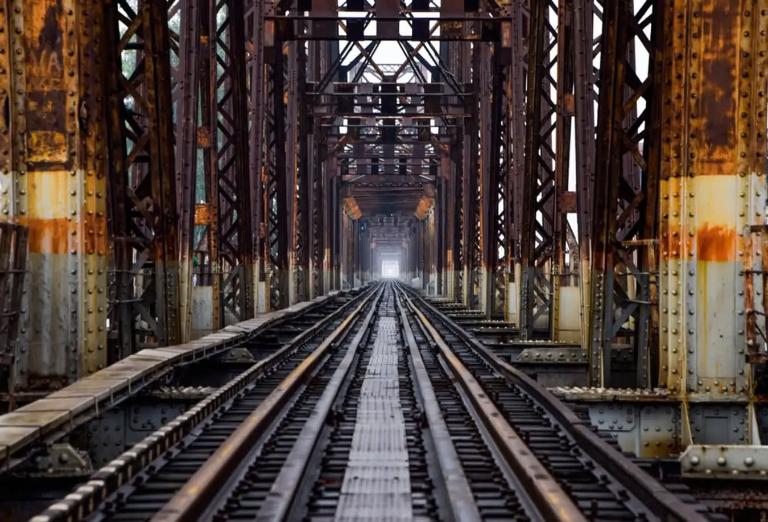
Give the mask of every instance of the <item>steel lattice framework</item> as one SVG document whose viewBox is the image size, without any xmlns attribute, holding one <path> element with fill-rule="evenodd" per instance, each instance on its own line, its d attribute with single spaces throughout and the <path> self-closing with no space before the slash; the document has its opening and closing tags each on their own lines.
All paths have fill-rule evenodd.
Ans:
<svg viewBox="0 0 768 522">
<path fill-rule="evenodd" d="M 167 117 L 172 108 L 167 4 L 163 1 L 148 0 L 138 4 L 125 0 L 116 0 L 107 5 L 108 35 L 114 38 L 108 46 L 114 53 L 110 58 L 111 69 L 106 79 L 109 104 L 110 200 L 110 233 L 112 237 L 113 278 L 110 288 L 111 316 L 120 355 L 127 355 L 140 346 L 174 344 L 180 340 L 179 303 L 178 247 L 176 221 L 176 186 L 173 168 L 173 121 Z"/>
<path fill-rule="evenodd" d="M 619 383 L 613 360 L 629 361 L 635 370 L 620 383 L 640 387 L 663 385 L 686 399 L 748 397 L 765 361 L 764 225 L 766 0 L 657 0 L 345 0 L 107 0 L 8 0 L 0 8 L 0 157 L 0 217 L 14 226 L 27 227 L 31 290 L 22 294 L 18 323 L 30 353 L 14 358 L 11 380 L 19 387 L 55 388 L 142 348 L 183 343 L 262 313 L 377 278 L 382 260 L 399 259 L 402 277 L 429 294 L 441 294 L 466 306 L 478 321 L 503 319 L 517 336 L 538 346 L 569 345 L 589 362 L 589 384 L 606 388 Z M 695 405 L 694 414 L 709 414 L 708 406 Z"/>
</svg>

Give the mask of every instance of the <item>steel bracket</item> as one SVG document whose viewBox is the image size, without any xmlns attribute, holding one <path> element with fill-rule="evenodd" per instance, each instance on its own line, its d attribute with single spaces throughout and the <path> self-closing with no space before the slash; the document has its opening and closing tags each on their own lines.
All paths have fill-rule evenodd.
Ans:
<svg viewBox="0 0 768 522">
<path fill-rule="evenodd" d="M 735 479 L 764 480 L 768 479 L 768 446 L 756 445 L 690 445 L 680 457 L 682 475 L 687 478 L 708 479 Z"/>
</svg>

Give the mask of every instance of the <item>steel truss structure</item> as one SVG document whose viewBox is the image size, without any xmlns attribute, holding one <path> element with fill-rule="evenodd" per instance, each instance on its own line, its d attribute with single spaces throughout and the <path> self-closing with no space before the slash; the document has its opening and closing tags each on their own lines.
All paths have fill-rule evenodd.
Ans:
<svg viewBox="0 0 768 522">
<path fill-rule="evenodd" d="M 28 229 L 30 279 L 40 282 L 21 297 L 18 327 L 27 349 L 14 359 L 14 387 L 52 389 L 143 348 L 177 344 L 245 319 L 379 277 L 382 260 L 399 258 L 401 277 L 427 292 L 460 302 L 487 319 L 505 319 L 528 341 L 555 341 L 582 346 L 589 363 L 589 384 L 605 388 L 617 383 L 611 360 L 620 352 L 633 362 L 632 387 L 664 386 L 680 394 L 750 397 L 765 360 L 764 245 L 765 104 L 766 0 L 405 0 L 107 0 L 7 0 L 0 5 L 0 199 L 3 220 Z M 714 211 L 718 191 L 740 202 Z M 712 339 L 723 339 L 733 349 L 723 356 Z"/>
</svg>

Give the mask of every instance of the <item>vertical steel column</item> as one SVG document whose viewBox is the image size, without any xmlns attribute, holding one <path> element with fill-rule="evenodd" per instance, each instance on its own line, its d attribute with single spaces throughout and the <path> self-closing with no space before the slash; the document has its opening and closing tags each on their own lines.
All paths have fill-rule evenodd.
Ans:
<svg viewBox="0 0 768 522">
<path fill-rule="evenodd" d="M 208 107 L 203 107 L 210 112 L 208 133 L 210 137 L 209 157 L 213 191 L 211 203 L 215 212 L 215 225 L 211 227 L 215 235 L 216 253 L 211 252 L 213 265 L 212 276 L 215 281 L 213 298 L 214 328 L 220 328 L 231 322 L 250 318 L 254 314 L 252 222 L 250 176 L 248 172 L 248 134 L 245 56 L 245 19 L 242 2 L 231 0 L 208 0 L 208 71 Z"/>
<path fill-rule="evenodd" d="M 710 0 L 677 0 L 668 7 L 664 53 L 665 79 L 663 94 L 662 160 L 660 189 L 661 237 L 660 259 L 661 379 L 671 392 L 683 398 L 684 443 L 709 444 L 759 444 L 752 409 L 754 367 L 749 363 L 759 361 L 763 349 L 748 345 L 746 331 L 751 310 L 747 308 L 751 293 L 764 291 L 747 278 L 765 238 L 751 237 L 753 230 L 763 231 L 766 217 L 766 78 L 768 47 L 768 2 L 761 0 L 726 2 Z"/>
<path fill-rule="evenodd" d="M 661 27 L 660 1 L 649 0 L 637 9 L 632 1 L 608 2 L 605 7 L 602 46 L 595 182 L 593 194 L 591 276 L 591 316 L 588 355 L 590 363 L 590 382 L 595 385 L 606 386 L 611 384 L 611 353 L 615 344 L 632 346 L 637 367 L 637 385 L 643 386 L 648 384 L 649 333 L 656 215 L 656 195 L 658 188 L 658 131 L 659 125 L 653 93 L 656 82 L 654 65 Z M 634 59 L 634 45 L 645 45 L 650 57 L 647 70 L 639 70 Z M 641 28 L 650 24 L 652 30 L 651 40 L 646 37 Z"/>
<path fill-rule="evenodd" d="M 549 61 L 549 38 L 548 1 L 532 1 L 531 6 L 528 43 L 528 68 L 526 102 L 526 133 L 525 170 L 522 184 L 521 235 L 521 276 L 520 331 L 523 338 L 532 338 L 535 320 L 544 315 L 549 326 L 551 290 L 548 279 L 542 271 L 546 270 L 548 237 L 551 232 L 551 216 L 545 215 L 544 200 L 540 197 L 553 173 L 552 156 L 539 157 L 552 129 L 550 120 L 554 107 L 546 107 L 545 102 L 550 100 L 549 83 L 546 78 L 546 66 Z M 541 218 L 536 214 L 541 211 Z M 542 130 L 546 133 L 543 137 Z"/>
<path fill-rule="evenodd" d="M 441 157 L 440 172 L 445 190 L 445 206 L 444 210 L 445 228 L 445 239 L 444 243 L 445 255 L 445 282 L 444 295 L 453 302 L 458 296 L 457 291 L 457 258 L 459 245 L 457 238 L 458 219 L 457 212 L 457 193 L 456 170 L 450 155 L 451 146 L 448 144 L 448 152 L 443 151 Z"/>
<path fill-rule="evenodd" d="M 593 209 L 592 196 L 596 147 L 594 116 L 596 107 L 597 97 L 595 93 L 595 68 L 594 63 L 599 45 L 599 39 L 594 38 L 593 18 L 597 4 L 595 0 L 574 0 L 573 7 L 574 99 L 575 135 L 576 197 L 578 239 L 578 257 L 581 317 L 580 321 L 581 345 L 586 348 L 589 344 L 590 333 L 591 263 L 592 213 Z"/>
<path fill-rule="evenodd" d="M 264 311 L 268 302 L 266 285 L 264 281 L 265 265 L 264 245 L 266 241 L 266 228 L 264 196 L 265 192 L 264 182 L 265 178 L 267 152 L 263 144 L 266 124 L 266 83 L 265 46 L 267 38 L 273 38 L 274 23 L 267 29 L 265 16 L 271 7 L 268 2 L 261 0 L 245 0 L 246 72 L 249 87 L 248 98 L 248 118 L 249 122 L 248 133 L 248 171 L 250 188 L 250 207 L 252 218 L 252 231 L 251 229 L 253 256 L 252 287 L 254 294 L 254 311 Z"/>
<path fill-rule="evenodd" d="M 307 117 L 308 103 L 305 93 L 306 89 L 306 75 L 307 57 L 304 43 L 292 42 L 288 44 L 287 93 L 287 133 L 286 150 L 288 161 L 287 191 L 290 206 L 289 272 L 289 305 L 308 298 L 310 241 L 309 234 L 310 202 L 311 198 L 310 183 L 311 175 L 308 170 L 309 121 Z"/>
<path fill-rule="evenodd" d="M 561 146 L 569 141 L 562 135 L 568 133 L 569 125 L 563 125 L 563 117 L 568 111 L 561 94 L 570 74 L 570 66 L 562 61 L 567 58 L 567 38 L 558 32 L 568 30 L 567 24 L 561 23 L 566 15 L 554 2 L 532 1 L 529 26 L 526 113 L 525 167 L 522 184 L 520 225 L 521 245 L 520 259 L 521 267 L 520 331 L 524 338 L 533 337 L 534 329 L 544 329 L 552 338 L 556 323 L 553 316 L 560 298 L 557 280 L 559 273 L 558 245 L 564 242 L 561 212 L 564 173 L 569 163 L 560 159 L 569 149 Z M 555 26 L 552 20 L 559 20 Z"/>
<path fill-rule="evenodd" d="M 479 121 L 477 143 L 476 177 L 478 178 L 477 215 L 477 230 L 480 234 L 477 238 L 477 264 L 474 269 L 476 273 L 478 300 L 478 306 L 489 319 L 494 311 L 494 271 L 497 255 L 493 249 L 498 245 L 494 236 L 498 211 L 498 200 L 499 196 L 497 180 L 500 174 L 498 166 L 498 137 L 501 127 L 494 115 L 499 113 L 497 104 L 500 93 L 493 91 L 499 87 L 498 76 L 495 65 L 496 55 L 490 43 L 478 43 L 474 46 L 479 48 L 476 56 L 480 59 L 473 62 L 473 83 L 478 96 L 476 107 Z"/>
<path fill-rule="evenodd" d="M 308 222 L 307 282 L 308 298 L 312 298 L 323 294 L 323 283 L 322 279 L 324 246 L 323 209 L 324 197 L 323 172 L 328 146 L 320 124 L 320 118 L 312 119 L 311 126 L 311 136 L 309 137 L 306 170 L 309 197 L 307 204 Z M 309 54 L 307 58 L 307 87 L 314 91 L 320 80 L 324 71 L 328 47 L 327 42 L 309 42 Z M 313 100 L 306 99 L 307 113 L 311 115 Z"/>
<path fill-rule="evenodd" d="M 507 268 L 508 276 L 505 299 L 506 309 L 505 318 L 519 326 L 521 318 L 520 306 L 522 271 L 522 262 L 521 257 L 523 240 L 528 231 L 523 230 L 523 190 L 526 168 L 525 160 L 526 126 L 526 81 L 528 73 L 528 33 L 530 25 L 529 18 L 528 0 L 512 0 L 510 7 L 509 42 L 511 57 L 511 63 L 507 71 L 508 106 L 505 110 L 509 118 L 507 133 L 508 141 L 506 147 L 509 160 L 506 192 L 508 208 L 507 225 Z"/>
<path fill-rule="evenodd" d="M 477 309 L 483 304 L 480 300 L 480 272 L 482 264 L 482 240 L 480 212 L 481 185 L 479 165 L 479 118 L 465 118 L 463 125 L 461 171 L 462 169 L 462 184 L 463 282 L 463 303 L 471 309 Z M 482 94 L 482 89 L 480 72 L 482 63 L 481 44 L 474 44 L 472 56 L 462 56 L 462 76 L 471 78 L 472 92 L 465 102 L 467 114 L 477 114 Z"/>
<path fill-rule="evenodd" d="M 0 4 L 0 102 L 4 108 L 0 117 L 0 220 L 28 226 L 28 284 L 19 312 L 21 351 L 15 371 L 17 388 L 49 391 L 105 366 L 108 360 L 106 325 L 107 295 L 106 145 L 104 138 L 106 127 L 101 83 L 104 41 L 101 2 L 83 0 L 39 1 L 8 0 Z"/>
<path fill-rule="evenodd" d="M 323 187 L 326 188 L 324 193 L 323 206 L 324 225 L 323 232 L 323 243 L 324 247 L 323 256 L 323 289 L 325 293 L 337 287 L 335 275 L 336 271 L 336 250 L 335 246 L 336 214 L 336 184 L 337 160 L 336 156 L 332 154 L 326 160 L 322 178 Z"/>
<path fill-rule="evenodd" d="M 435 237 L 436 245 L 436 280 L 435 295 L 445 295 L 445 270 L 447 253 L 446 234 L 446 226 L 445 219 L 446 213 L 445 209 L 447 200 L 445 190 L 445 182 L 439 174 L 435 179 L 436 189 L 436 205 L 435 203 L 436 223 Z"/>
<path fill-rule="evenodd" d="M 181 341 L 186 342 L 192 339 L 192 320 L 195 214 L 197 175 L 197 117 L 199 98 L 198 62 L 200 34 L 199 29 L 200 22 L 197 3 L 192 0 L 176 0 L 169 3 L 169 25 L 174 21 L 178 21 L 178 32 L 170 36 L 177 44 L 177 59 L 173 74 L 173 86 L 172 90 L 174 107 L 175 159 L 177 198 L 177 211 L 179 218 L 179 285 L 180 305 L 179 316 Z"/>
<path fill-rule="evenodd" d="M 575 194 L 568 192 L 569 181 L 572 174 L 570 148 L 573 116 L 574 112 L 574 61 L 573 8 L 571 0 L 559 0 L 557 10 L 557 32 L 556 78 L 556 106 L 554 143 L 554 189 L 552 218 L 551 271 L 550 281 L 551 295 L 551 316 L 550 335 L 553 340 L 562 340 L 561 332 L 567 324 L 568 316 L 573 313 L 571 308 L 561 309 L 567 287 L 571 287 L 573 258 L 578 253 L 572 248 L 575 237 L 567 219 L 568 213 L 576 211 Z"/>
<path fill-rule="evenodd" d="M 288 269 L 289 237 L 288 220 L 289 212 L 286 176 L 286 151 L 285 76 L 285 58 L 282 41 L 275 39 L 276 35 L 272 34 L 268 51 L 268 109 L 265 116 L 267 129 L 266 134 L 267 138 L 264 142 L 266 161 L 264 205 L 266 222 L 265 240 L 264 245 L 265 257 L 269 262 L 265 270 L 265 282 L 269 296 L 270 308 L 277 309 L 288 305 Z"/>
<path fill-rule="evenodd" d="M 490 77 L 487 81 L 491 88 L 490 117 L 490 127 L 491 135 L 488 140 L 489 153 L 487 157 L 490 172 L 487 208 L 489 234 L 490 238 L 488 243 L 489 251 L 486 255 L 489 271 L 487 315 L 492 316 L 504 316 L 506 311 L 507 289 L 511 254 L 509 237 L 511 212 L 510 175 L 512 164 L 511 116 L 510 112 L 513 108 L 510 103 L 512 86 L 510 70 L 512 63 L 512 36 L 511 20 L 503 25 L 502 41 L 495 45 L 490 65 Z"/>
<path fill-rule="evenodd" d="M 106 5 L 106 65 L 109 69 L 106 86 L 109 107 L 110 189 L 110 210 L 114 280 L 110 291 L 112 324 L 118 340 L 117 356 L 122 357 L 143 346 L 175 344 L 180 340 L 177 220 L 175 177 L 173 166 L 173 141 L 171 87 L 167 14 L 167 2 L 160 0 L 143 0 L 136 11 L 128 0 L 110 0 Z"/>
<path fill-rule="evenodd" d="M 464 229 L 465 227 L 464 210 L 464 179 L 462 155 L 462 135 L 458 132 L 450 148 L 452 171 L 452 185 L 454 205 L 454 253 L 454 284 L 455 301 L 465 302 L 464 287 L 465 289 L 464 264 L 466 248 Z"/>
</svg>

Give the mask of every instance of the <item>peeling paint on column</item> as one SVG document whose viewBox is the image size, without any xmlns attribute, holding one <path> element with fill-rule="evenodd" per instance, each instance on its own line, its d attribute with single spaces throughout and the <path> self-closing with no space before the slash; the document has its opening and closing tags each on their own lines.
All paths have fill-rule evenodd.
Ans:
<svg viewBox="0 0 768 522">
<path fill-rule="evenodd" d="M 28 226 L 29 232 L 28 282 L 22 313 L 21 330 L 22 352 L 19 364 L 19 387 L 46 390 L 57 387 L 106 366 L 106 227 L 105 204 L 106 194 L 104 129 L 99 67 L 100 23 L 101 3 L 88 0 L 50 0 L 27 2 L 17 0 L 10 3 L 10 25 L 3 6 L 1 46 L 13 52 L 0 54 L 0 100 L 7 116 L 0 153 L 3 158 L 0 203 L 2 219 Z"/>
<path fill-rule="evenodd" d="M 684 399 L 683 415 L 685 443 L 700 442 L 709 417 L 717 414 L 708 403 L 719 400 L 748 399 L 751 395 L 751 370 L 745 356 L 746 300 L 754 291 L 744 269 L 751 268 L 751 227 L 765 222 L 765 77 L 765 55 L 768 50 L 766 6 L 756 9 L 761 2 L 727 3 L 701 0 L 693 2 L 676 1 L 668 21 L 665 68 L 669 88 L 665 90 L 662 180 L 660 194 L 660 243 L 661 382 Z M 745 443 L 744 435 L 722 434 L 719 443 Z M 746 422 L 750 415 L 746 407 L 742 415 Z"/>
</svg>

